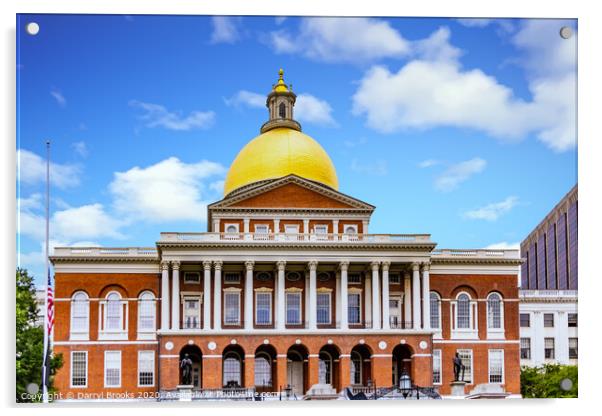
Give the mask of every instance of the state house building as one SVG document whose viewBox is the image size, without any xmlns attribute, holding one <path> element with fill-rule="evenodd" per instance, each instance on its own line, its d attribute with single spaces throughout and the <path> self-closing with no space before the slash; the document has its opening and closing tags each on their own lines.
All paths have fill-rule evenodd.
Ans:
<svg viewBox="0 0 602 416">
<path fill-rule="evenodd" d="M 56 321 L 54 333 L 54 353 L 63 353 L 64 364 L 55 377 L 55 385 L 62 394 L 140 392 L 154 394 L 175 391 L 182 382 L 179 362 L 187 353 L 192 362 L 192 389 L 209 394 L 232 388 L 254 392 L 287 390 L 299 399 L 326 390 L 340 395 L 349 386 L 354 393 L 370 386 L 397 386 L 402 375 L 409 376 L 414 387 L 435 387 L 443 397 L 450 394 L 453 378 L 453 358 L 457 351 L 465 367 L 466 395 L 490 385 L 507 394 L 520 395 L 518 273 L 521 261 L 517 250 L 477 250 L 437 249 L 429 234 L 371 234 L 368 228 L 375 206 L 339 191 L 336 169 L 321 145 L 303 132 L 293 113 L 296 96 L 283 80 L 283 72 L 267 97 L 269 119 L 260 129 L 261 134 L 248 143 L 235 158 L 226 177 L 223 199 L 208 205 L 208 232 L 164 232 L 153 248 L 57 248 L 51 258 L 55 272 Z"/>
</svg>

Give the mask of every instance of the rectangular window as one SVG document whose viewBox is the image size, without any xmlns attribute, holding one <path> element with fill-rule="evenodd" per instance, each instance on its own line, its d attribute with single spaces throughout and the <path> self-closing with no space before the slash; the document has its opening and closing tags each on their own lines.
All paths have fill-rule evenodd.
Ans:
<svg viewBox="0 0 602 416">
<path fill-rule="evenodd" d="M 89 329 L 89 303 L 87 299 L 83 300 L 77 300 L 72 302 L 71 325 L 71 333 L 88 333 Z"/>
<path fill-rule="evenodd" d="M 361 284 L 361 274 L 357 273 L 350 273 L 348 276 L 348 284 Z"/>
<path fill-rule="evenodd" d="M 520 327 L 530 327 L 530 314 L 526 313 L 521 313 L 520 316 Z"/>
<path fill-rule="evenodd" d="M 553 338 L 544 338 L 544 355 L 545 359 L 554 359 L 555 357 L 555 339 Z"/>
<path fill-rule="evenodd" d="M 401 318 L 401 304 L 400 297 L 396 296 L 397 297 L 389 297 L 389 314 L 390 326 L 392 329 L 396 329 L 400 328 Z"/>
<path fill-rule="evenodd" d="M 184 297 L 184 310 L 183 323 L 185 329 L 196 329 L 200 328 L 200 297 Z"/>
<path fill-rule="evenodd" d="M 201 283 L 200 282 L 200 273 L 196 272 L 185 272 L 184 275 L 184 283 L 197 284 Z"/>
<path fill-rule="evenodd" d="M 489 350 L 489 383 L 495 383 L 500 384 L 504 382 L 504 350 Z"/>
<path fill-rule="evenodd" d="M 138 331 L 142 332 L 155 331 L 155 300 L 153 299 L 142 298 L 138 303 L 139 307 L 138 326 Z"/>
<path fill-rule="evenodd" d="M 327 234 L 328 230 L 328 226 L 326 225 L 315 225 L 314 228 L 314 233 L 317 234 Z"/>
<path fill-rule="evenodd" d="M 400 284 L 401 280 L 400 275 L 398 274 L 390 274 L 389 277 L 389 283 L 392 284 Z"/>
<path fill-rule="evenodd" d="M 87 387 L 87 351 L 73 351 L 71 354 L 71 387 Z"/>
<path fill-rule="evenodd" d="M 473 377 L 472 370 L 473 366 L 472 365 L 473 356 L 472 354 L 472 350 L 468 349 L 462 349 L 457 351 L 464 367 L 464 377 L 462 381 L 464 381 L 469 384 L 472 384 Z"/>
<path fill-rule="evenodd" d="M 272 296 L 271 292 L 256 292 L 256 300 L 255 298 L 256 306 L 256 325 L 271 325 L 272 321 L 272 313 L 271 309 L 272 303 Z"/>
<path fill-rule="evenodd" d="M 255 227 L 255 233 L 267 234 L 268 232 L 268 225 L 266 224 L 256 224 Z"/>
<path fill-rule="evenodd" d="M 234 272 L 228 272 L 224 274 L 224 283 L 229 284 L 233 284 L 240 283 L 240 273 Z"/>
<path fill-rule="evenodd" d="M 569 338 L 569 359 L 578 359 L 578 338 Z"/>
<path fill-rule="evenodd" d="M 578 325 L 578 314 L 576 313 L 569 313 L 568 316 L 568 327 L 577 327 Z"/>
<path fill-rule="evenodd" d="M 155 351 L 138 351 L 138 385 L 141 387 L 150 386 L 154 386 L 155 358 Z"/>
<path fill-rule="evenodd" d="M 441 351 L 440 349 L 436 349 L 434 350 L 433 351 L 433 384 L 442 384 L 441 363 L 442 358 L 441 357 Z"/>
<path fill-rule="evenodd" d="M 240 292 L 225 292 L 224 295 L 225 310 L 224 323 L 226 325 L 240 325 Z"/>
<path fill-rule="evenodd" d="M 544 316 L 544 327 L 554 327 L 554 314 L 552 313 L 545 313 Z"/>
<path fill-rule="evenodd" d="M 290 234 L 295 234 L 299 233 L 299 225 L 295 224 L 289 224 L 285 225 L 285 233 Z"/>
<path fill-rule="evenodd" d="M 520 358 L 528 360 L 531 359 L 531 339 L 529 338 L 520 338 Z"/>
<path fill-rule="evenodd" d="M 317 293 L 317 324 L 330 324 L 331 320 L 331 309 L 330 305 L 331 297 L 330 293 Z"/>
<path fill-rule="evenodd" d="M 349 293 L 348 296 L 348 324 L 361 324 L 361 294 L 357 293 Z"/>
<path fill-rule="evenodd" d="M 104 373 L 105 387 L 121 387 L 121 351 L 105 351 L 105 369 Z"/>
<path fill-rule="evenodd" d="M 292 292 L 286 294 L 286 323 L 293 325 L 301 324 L 301 292 Z"/>
</svg>

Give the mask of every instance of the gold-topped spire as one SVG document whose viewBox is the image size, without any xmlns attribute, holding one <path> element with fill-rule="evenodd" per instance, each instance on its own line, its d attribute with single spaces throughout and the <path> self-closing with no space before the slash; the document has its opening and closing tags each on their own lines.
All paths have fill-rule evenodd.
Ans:
<svg viewBox="0 0 602 416">
<path fill-rule="evenodd" d="M 281 67 L 279 70 L 279 78 L 278 83 L 274 85 L 273 90 L 273 91 L 278 92 L 288 92 L 289 90 L 288 86 L 285 83 L 283 78 L 284 72 L 284 71 Z"/>
</svg>

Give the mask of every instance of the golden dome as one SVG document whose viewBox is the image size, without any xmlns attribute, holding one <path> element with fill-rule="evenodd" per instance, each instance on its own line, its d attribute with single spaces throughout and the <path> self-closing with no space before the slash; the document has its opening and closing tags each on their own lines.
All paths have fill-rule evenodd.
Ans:
<svg viewBox="0 0 602 416">
<path fill-rule="evenodd" d="M 273 87 L 273 91 L 278 92 L 287 92 L 290 90 L 284 82 L 283 76 L 284 74 L 284 70 L 280 68 L 279 73 L 279 79 L 277 83 Z"/>
<path fill-rule="evenodd" d="M 291 128 L 279 127 L 270 130 L 258 136 L 248 143 L 239 153 L 231 165 L 226 178 L 224 188 L 224 195 L 227 195 L 233 191 L 246 185 L 264 180 L 280 178 L 292 174 L 321 183 L 338 191 L 338 181 L 334 165 L 325 150 L 314 139 L 307 135 Z"/>
</svg>

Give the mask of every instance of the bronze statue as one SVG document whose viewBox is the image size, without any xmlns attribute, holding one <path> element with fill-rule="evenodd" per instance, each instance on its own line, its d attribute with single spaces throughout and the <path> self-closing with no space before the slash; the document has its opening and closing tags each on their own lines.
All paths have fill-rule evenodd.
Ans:
<svg viewBox="0 0 602 416">
<path fill-rule="evenodd" d="M 183 385 L 191 385 L 192 383 L 192 361 L 189 356 L 189 354 L 185 354 L 184 358 L 181 360 L 180 365 L 182 380 Z"/>
<path fill-rule="evenodd" d="M 464 376 L 465 366 L 462 362 L 461 357 L 460 359 L 459 353 L 456 352 L 454 359 L 453 357 L 454 373 L 454 381 L 460 381 L 464 379 Z M 460 375 L 460 371 L 461 373 L 461 378 Z"/>
</svg>

